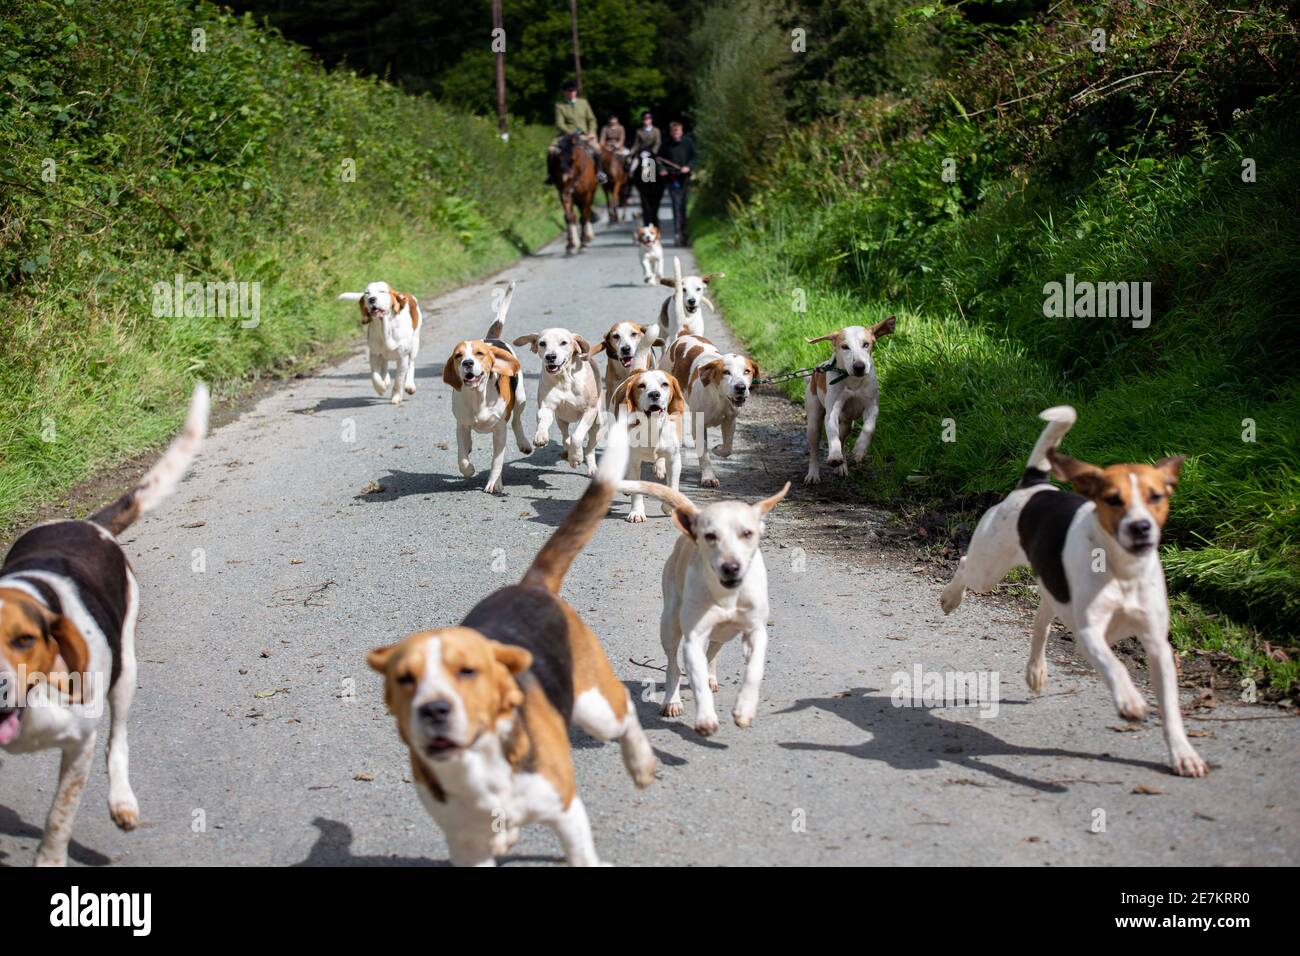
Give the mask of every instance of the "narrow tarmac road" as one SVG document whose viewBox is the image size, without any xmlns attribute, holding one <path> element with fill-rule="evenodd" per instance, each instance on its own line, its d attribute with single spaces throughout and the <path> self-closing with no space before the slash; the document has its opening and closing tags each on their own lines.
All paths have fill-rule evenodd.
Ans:
<svg viewBox="0 0 1300 956">
<path fill-rule="evenodd" d="M 756 725 L 742 732 L 726 719 L 738 687 L 742 656 L 734 641 L 719 658 L 721 732 L 703 740 L 682 720 L 658 717 L 664 665 L 657 635 L 660 569 L 678 531 L 652 505 L 647 525 L 627 525 L 621 500 L 567 578 L 565 593 L 602 639 L 616 670 L 631 689 L 662 765 L 658 781 L 641 793 L 626 778 L 617 749 L 573 732 L 579 783 L 602 858 L 619 865 L 816 864 L 1026 865 L 1289 864 L 1300 862 L 1300 815 L 1295 790 L 1300 725 L 1271 709 L 1225 705 L 1189 723 L 1212 776 L 1190 781 L 1171 776 L 1157 720 L 1131 732 L 1114 714 L 1101 681 L 1056 634 L 1050 643 L 1048 692 L 1033 698 L 1023 683 L 1029 616 L 1007 600 L 972 598 L 950 619 L 938 610 L 939 583 L 899 552 L 876 545 L 880 516 L 835 500 L 835 485 L 805 490 L 802 411 L 770 392 L 747 405 L 732 459 L 715 462 L 725 496 L 755 499 L 794 481 L 792 497 L 773 512 L 765 545 L 774 623 Z M 504 498 L 482 493 L 489 447 L 479 438 L 473 480 L 458 475 L 450 394 L 440 370 L 454 342 L 483 334 L 492 316 L 492 290 L 518 279 L 508 336 L 562 324 L 594 341 L 618 318 L 652 319 L 668 290 L 643 287 L 628 225 L 599 227 L 594 247 L 571 259 L 557 242 L 490 280 L 425 303 L 428 314 L 414 397 L 396 409 L 372 394 L 364 352 L 276 392 L 215 433 L 176 497 L 128 532 L 125 545 L 142 581 L 139 692 L 131 715 L 132 775 L 144 822 L 135 833 L 119 833 L 108 818 L 102 742 L 70 850 L 73 864 L 443 865 L 446 846 L 413 792 L 407 760 L 364 653 L 414 630 L 454 623 L 488 591 L 516 580 L 588 481 L 561 461 L 556 442 L 524 459 L 510 443 Z M 0 757 L 0 864 L 30 863 L 55 784 L 56 756 Z M 917 670 L 990 672 L 1001 693 L 996 709 L 893 707 L 895 675 Z M 551 863 L 560 853 L 549 831 L 531 826 L 506 863 Z M 681 487 L 700 501 L 720 494 L 700 491 L 694 453 L 688 452 Z M 535 402 L 538 359 L 526 354 L 527 387 Z M 719 317 L 710 316 L 709 336 L 726 339 Z"/>
</svg>

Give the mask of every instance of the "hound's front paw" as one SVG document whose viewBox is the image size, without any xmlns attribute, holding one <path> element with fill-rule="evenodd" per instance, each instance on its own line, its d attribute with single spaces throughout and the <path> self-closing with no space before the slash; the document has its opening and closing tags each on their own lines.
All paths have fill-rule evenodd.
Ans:
<svg viewBox="0 0 1300 956">
<path fill-rule="evenodd" d="M 682 701 L 678 698 L 665 703 L 661 709 L 661 715 L 668 717 L 678 717 L 682 715 L 684 710 Z"/>
<path fill-rule="evenodd" d="M 806 485 L 815 485 L 821 482 L 819 471 L 817 469 L 810 469 L 805 476 L 803 482 Z"/>
<path fill-rule="evenodd" d="M 715 454 L 719 457 L 724 459 L 729 458 L 732 452 L 732 447 L 729 445 L 721 444 L 714 447 L 713 452 Z"/>
<path fill-rule="evenodd" d="M 391 383 L 389 379 L 384 379 L 381 381 L 376 381 L 372 379 L 372 385 L 378 395 L 382 397 L 388 392 L 391 386 Z"/>
<path fill-rule="evenodd" d="M 646 515 L 644 510 L 634 510 L 629 513 L 626 519 L 629 523 L 644 523 L 646 520 Z"/>
<path fill-rule="evenodd" d="M 710 736 L 718 732 L 719 726 L 719 721 L 715 714 L 701 714 L 696 717 L 694 728 L 697 733 L 702 736 Z"/>
<path fill-rule="evenodd" d="M 667 467 L 666 462 L 662 459 L 656 459 L 654 463 L 654 475 L 656 479 L 661 481 L 665 479 L 667 475 Z"/>
<path fill-rule="evenodd" d="M 1041 693 L 1046 685 L 1047 677 L 1046 661 L 1040 662 L 1031 661 L 1027 666 L 1025 676 L 1027 686 L 1035 693 Z"/>
<path fill-rule="evenodd" d="M 409 395 L 414 395 L 416 392 L 416 384 L 412 384 L 405 386 L 405 392 Z"/>
<path fill-rule="evenodd" d="M 489 494 L 498 495 L 504 494 L 504 483 L 502 477 L 498 477 L 489 481 L 484 490 Z"/>
<path fill-rule="evenodd" d="M 1201 777 L 1207 776 L 1209 772 L 1209 766 L 1188 743 L 1175 748 L 1171 753 L 1171 766 L 1175 774 L 1180 776 Z"/>
<path fill-rule="evenodd" d="M 754 713 L 750 710 L 742 709 L 738 706 L 732 713 L 734 723 L 741 729 L 747 729 L 752 725 L 754 718 Z"/>
<path fill-rule="evenodd" d="M 394 389 L 394 393 L 390 399 L 391 404 L 396 405 L 400 405 L 402 402 L 402 393 L 401 389 Z"/>
<path fill-rule="evenodd" d="M 462 460 L 459 464 L 459 470 L 462 477 L 467 479 L 472 477 L 475 473 L 476 469 L 468 460 Z"/>
<path fill-rule="evenodd" d="M 842 462 L 838 466 L 833 468 L 834 474 L 841 477 L 847 477 L 848 473 L 848 468 L 847 464 Z"/>
<path fill-rule="evenodd" d="M 1146 719 L 1148 712 L 1148 705 L 1140 693 L 1133 687 L 1126 690 L 1121 690 L 1116 696 L 1116 705 L 1119 716 L 1129 721 L 1139 722 Z"/>
<path fill-rule="evenodd" d="M 832 456 L 828 456 L 826 463 L 829 468 L 836 469 L 843 468 L 845 463 L 842 455 L 837 454 Z"/>
<path fill-rule="evenodd" d="M 116 825 L 123 830 L 127 831 L 135 829 L 139 823 L 139 808 L 135 797 L 131 797 L 110 803 L 110 815 Z"/>
<path fill-rule="evenodd" d="M 533 437 L 533 446 L 536 448 L 541 448 L 546 446 L 549 442 L 549 435 L 544 431 L 540 431 Z"/>
<path fill-rule="evenodd" d="M 711 475 L 700 478 L 700 487 L 715 488 L 720 486 L 720 481 L 716 476 Z"/>
</svg>

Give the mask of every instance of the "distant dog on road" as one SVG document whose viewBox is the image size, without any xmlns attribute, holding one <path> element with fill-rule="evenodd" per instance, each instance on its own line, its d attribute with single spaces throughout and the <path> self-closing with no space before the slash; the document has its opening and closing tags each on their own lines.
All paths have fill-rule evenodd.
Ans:
<svg viewBox="0 0 1300 956">
<path fill-rule="evenodd" d="M 491 433 L 493 437 L 493 456 L 491 469 L 485 492 L 500 495 L 504 490 L 502 474 L 507 440 L 507 426 L 512 427 L 520 452 L 528 456 L 533 450 L 523 431 L 523 418 L 526 396 L 519 360 L 508 344 L 500 338 L 504 331 L 505 320 L 515 287 L 512 281 L 498 313 L 483 340 L 465 340 L 456 345 L 444 366 L 443 380 L 454 389 L 452 408 L 457 426 L 458 465 L 461 475 L 468 479 L 474 475 L 475 469 L 470 460 L 473 432 Z"/>
<path fill-rule="evenodd" d="M 674 289 L 675 294 L 664 300 L 659 314 L 658 323 L 669 345 L 680 335 L 687 334 L 701 336 L 705 335 L 703 306 L 707 305 L 715 311 L 713 304 L 706 296 L 709 283 L 725 277 L 725 273 L 714 273 L 703 275 L 681 276 L 680 260 L 674 257 L 674 278 L 663 277 L 659 280 L 661 284 Z"/>
<path fill-rule="evenodd" d="M 108 801 L 111 818 L 122 830 L 133 830 L 139 823 L 139 806 L 129 780 L 127 718 L 136 688 L 135 630 L 139 613 L 139 583 L 116 537 L 173 493 L 198 452 L 208 427 L 209 397 L 201 384 L 194 390 L 183 432 L 132 490 L 84 521 L 51 521 L 29 530 L 14 543 L 0 569 L 0 749 L 15 755 L 57 748 L 61 754 L 59 778 L 36 858 L 37 865 L 64 865 L 75 819 L 91 765 L 105 696 L 111 709 L 111 734 L 108 745 Z M 20 768 L 10 763 L 5 770 L 12 777 Z"/>
<path fill-rule="evenodd" d="M 807 443 L 809 447 L 809 465 L 804 484 L 820 483 L 819 453 L 821 432 L 824 424 L 828 444 L 827 465 L 838 475 L 846 477 L 848 470 L 842 445 L 856 419 L 861 417 L 862 427 L 852 453 L 854 462 L 859 463 L 865 458 L 875 431 L 879 408 L 879 392 L 873 353 L 874 342 L 896 330 L 896 317 L 891 316 L 871 327 L 852 326 L 806 341 L 810 344 L 825 341 L 832 342 L 833 354 L 828 367 L 819 368 L 809 379 L 805 393 Z"/>
<path fill-rule="evenodd" d="M 520 826 L 537 821 L 553 829 L 571 866 L 598 864 L 590 823 L 576 784 L 569 738 L 569 726 L 574 723 L 599 740 L 619 740 L 626 769 L 639 788 L 652 783 L 657 762 L 628 692 L 613 671 L 598 639 L 559 593 L 565 574 L 606 514 L 627 459 L 627 431 L 615 425 L 597 476 L 536 557 L 519 584 L 495 591 L 472 609 L 459 626 L 411 634 L 401 642 L 369 652 L 368 664 L 384 676 L 385 701 L 409 750 L 413 780 L 422 803 L 443 831 L 455 865 L 490 866 L 518 840 Z"/>
<path fill-rule="evenodd" d="M 413 395 L 415 391 L 415 362 L 419 352 L 422 316 L 416 296 L 393 290 L 385 281 L 371 282 L 362 293 L 342 293 L 338 299 L 359 302 L 362 325 L 366 326 L 373 388 L 381 397 L 391 389 L 391 402 L 395 405 L 401 404 L 403 392 Z M 389 361 L 395 362 L 395 373 L 390 381 L 388 370 Z"/>
<path fill-rule="evenodd" d="M 651 286 L 663 279 L 663 251 L 659 228 L 655 225 L 644 225 L 635 229 L 633 235 L 638 248 L 644 283 Z"/>
<path fill-rule="evenodd" d="M 1002 501 L 985 512 L 979 522 L 968 549 L 940 600 L 946 614 L 960 606 L 965 589 L 986 592 L 1014 567 L 1029 564 L 1038 582 L 1040 602 L 1033 626 L 1026 680 L 1032 691 L 1041 692 L 1046 682 L 1046 642 L 1052 621 L 1057 618 L 1074 634 L 1076 641 L 1106 681 L 1120 717 L 1137 722 L 1147 717 L 1147 704 L 1111 645 L 1136 633 L 1145 650 L 1173 769 L 1178 775 L 1201 777 L 1209 770 L 1188 740 L 1180 711 L 1176 664 L 1168 637 L 1169 616 L 1165 579 L 1157 549 L 1184 457 L 1165 458 L 1153 465 L 1120 464 L 1102 468 L 1061 455 L 1056 448 L 1077 417 L 1074 408 L 1059 405 L 1039 415 L 1047 424 L 1034 447 L 1019 485 Z M 1050 482 L 1049 474 L 1072 484 L 1079 494 L 1062 491 Z"/>
<path fill-rule="evenodd" d="M 621 491 L 657 497 L 673 507 L 673 518 L 682 533 L 664 567 L 662 578 L 663 602 L 660 627 L 661 643 L 667 658 L 667 680 L 662 714 L 675 717 L 682 714 L 680 644 L 696 702 L 695 732 L 708 737 L 720 728 L 713 697 L 719 687 L 716 677 L 716 658 L 724 644 L 739 635 L 745 652 L 745 674 L 732 714 L 737 727 L 748 728 L 754 720 L 765 661 L 769 612 L 766 569 L 759 547 L 766 515 L 788 494 L 789 482 L 779 492 L 753 505 L 737 501 L 714 502 L 701 509 L 680 493 L 655 482 L 625 481 L 620 484 Z"/>
</svg>

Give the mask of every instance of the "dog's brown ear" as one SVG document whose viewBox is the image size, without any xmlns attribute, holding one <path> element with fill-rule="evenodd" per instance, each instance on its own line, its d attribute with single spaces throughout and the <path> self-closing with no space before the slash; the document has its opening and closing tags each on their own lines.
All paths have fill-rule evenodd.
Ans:
<svg viewBox="0 0 1300 956">
<path fill-rule="evenodd" d="M 746 365 L 750 372 L 751 376 L 751 383 L 760 380 L 760 370 L 756 363 L 747 357 L 745 359 Z"/>
<path fill-rule="evenodd" d="M 503 348 L 489 345 L 488 348 L 493 360 L 491 370 L 495 374 L 502 374 L 513 377 L 521 373 L 521 364 L 513 354 Z"/>
<path fill-rule="evenodd" d="M 669 375 L 668 379 L 670 387 L 671 397 L 668 406 L 668 413 L 685 415 L 687 409 L 686 404 L 681 386 L 675 376 Z"/>
<path fill-rule="evenodd" d="M 660 284 L 672 288 L 676 289 L 676 283 L 675 278 L 666 276 L 659 279 Z"/>
<path fill-rule="evenodd" d="M 573 348 L 575 355 L 587 358 L 590 358 L 591 348 L 590 344 L 582 336 L 574 335 Z"/>
<path fill-rule="evenodd" d="M 712 273 L 704 275 L 701 278 L 703 283 L 707 285 L 713 281 L 719 279 L 724 278 L 726 274 L 722 272 L 717 273 Z"/>
<path fill-rule="evenodd" d="M 522 346 L 527 345 L 531 347 L 534 352 L 538 349 L 536 344 L 539 337 L 535 332 L 527 335 L 520 336 L 513 340 L 514 346 Z"/>
<path fill-rule="evenodd" d="M 891 315 L 884 320 L 871 327 L 870 332 L 873 339 L 877 339 L 886 335 L 893 334 L 896 328 L 897 316 Z"/>
<path fill-rule="evenodd" d="M 694 528 L 695 520 L 698 513 L 681 508 L 675 508 L 672 513 L 672 519 L 682 533 L 695 540 L 696 536 Z"/>
<path fill-rule="evenodd" d="M 615 408 L 621 405 L 625 406 L 629 414 L 634 414 L 637 410 L 631 397 L 631 390 L 634 382 L 638 380 L 640 373 L 634 372 L 615 388 L 612 400 Z"/>
<path fill-rule="evenodd" d="M 443 372 L 443 379 L 445 383 L 451 386 L 454 390 L 459 391 L 462 385 L 457 366 L 455 351 L 446 361 Z"/>
<path fill-rule="evenodd" d="M 1154 467 L 1161 472 L 1166 481 L 1167 489 L 1171 491 L 1179 484 L 1181 469 L 1186 459 L 1185 454 L 1164 458 L 1157 462 Z"/>
<path fill-rule="evenodd" d="M 1092 497 L 1097 490 L 1103 471 L 1095 465 L 1074 459 L 1055 450 L 1049 450 L 1048 456 L 1053 476 L 1072 485 L 1075 490 L 1086 497 Z"/>
<path fill-rule="evenodd" d="M 725 363 L 720 359 L 707 364 L 700 370 L 700 382 L 706 386 L 710 385 L 716 380 L 720 380 L 725 371 Z"/>
<path fill-rule="evenodd" d="M 612 327 L 606 334 L 603 340 L 604 344 L 604 351 L 608 358 L 613 359 L 619 358 L 610 338 L 614 331 Z"/>
<path fill-rule="evenodd" d="M 529 651 L 521 647 L 489 641 L 497 667 L 497 683 L 499 698 L 499 715 L 505 715 L 524 703 L 524 695 L 514 677 L 531 667 L 533 656 Z"/>
<path fill-rule="evenodd" d="M 824 341 L 833 341 L 840 335 L 840 330 L 836 330 L 835 332 L 830 333 L 814 338 L 805 339 L 808 344 L 815 344 Z"/>
<path fill-rule="evenodd" d="M 390 295 L 393 305 L 392 311 L 394 316 L 400 313 L 406 306 L 406 296 L 402 293 L 390 289 Z"/>
<path fill-rule="evenodd" d="M 90 661 L 88 646 L 82 634 L 69 618 L 63 615 L 56 615 L 50 623 L 50 634 L 59 648 L 59 655 L 66 665 L 68 674 L 84 675 L 88 670 Z"/>
<path fill-rule="evenodd" d="M 399 647 L 400 643 L 375 648 L 368 652 L 366 659 L 369 666 L 374 670 L 380 673 L 386 673 L 387 667 L 390 660 Z"/>
<path fill-rule="evenodd" d="M 765 517 L 779 502 L 785 498 L 791 488 L 791 484 L 788 480 L 781 490 L 773 495 L 758 502 L 753 506 L 759 513 L 760 517 Z"/>
<path fill-rule="evenodd" d="M 359 299 L 358 304 L 361 316 L 361 324 L 367 324 L 371 321 L 371 317 L 367 309 L 364 299 Z"/>
</svg>

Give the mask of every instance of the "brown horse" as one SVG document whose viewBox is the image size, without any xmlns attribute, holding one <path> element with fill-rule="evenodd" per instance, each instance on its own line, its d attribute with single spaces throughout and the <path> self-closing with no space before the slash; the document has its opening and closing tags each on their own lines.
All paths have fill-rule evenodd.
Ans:
<svg viewBox="0 0 1300 956">
<path fill-rule="evenodd" d="M 579 250 L 579 238 L 583 247 L 594 241 L 594 228 L 591 221 L 591 209 L 596 193 L 597 182 L 595 161 L 580 143 L 578 133 L 571 133 L 561 138 L 557 150 L 548 156 L 552 180 L 556 183 L 567 226 L 566 254 L 572 254 Z M 579 219 L 581 224 L 581 235 L 579 231 Z M 575 202 L 578 208 L 575 214 Z"/>
<path fill-rule="evenodd" d="M 630 184 L 622 156 L 615 151 L 601 146 L 600 170 L 606 174 L 606 180 L 602 185 L 608 209 L 608 221 L 612 223 L 622 220 L 621 212 L 626 210 Z"/>
</svg>

